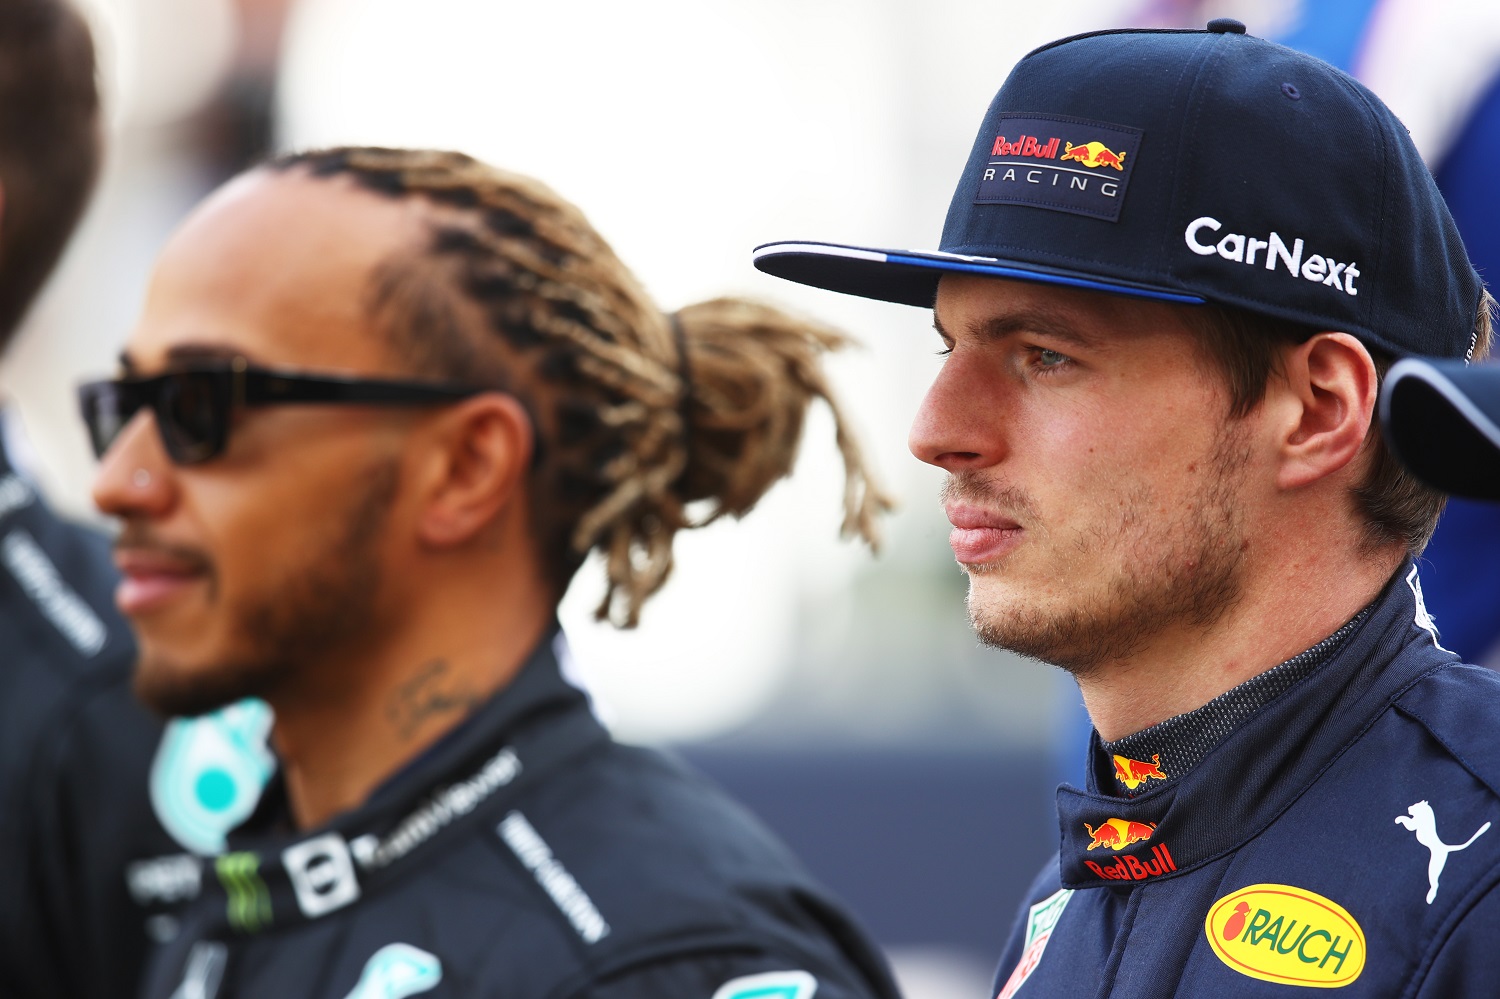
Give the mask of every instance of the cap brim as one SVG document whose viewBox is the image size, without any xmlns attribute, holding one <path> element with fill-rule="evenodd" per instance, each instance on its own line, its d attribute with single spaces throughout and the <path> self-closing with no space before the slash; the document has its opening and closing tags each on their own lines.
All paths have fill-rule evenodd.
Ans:
<svg viewBox="0 0 1500 999">
<path fill-rule="evenodd" d="M 954 273 L 1016 279 L 1183 304 L 1205 304 L 1203 297 L 1172 289 L 1017 261 L 933 251 L 879 249 L 815 242 L 778 242 L 759 245 L 754 252 L 754 265 L 761 271 L 786 280 L 854 296 L 928 308 L 934 305 L 938 283 L 944 274 Z"/>
<path fill-rule="evenodd" d="M 1422 481 L 1449 494 L 1477 499 L 1500 500 L 1500 366 L 1468 366 L 1461 362 L 1435 362 L 1407 358 L 1394 365 L 1386 379 L 1380 402 L 1380 417 L 1386 438 L 1399 460 Z"/>
</svg>

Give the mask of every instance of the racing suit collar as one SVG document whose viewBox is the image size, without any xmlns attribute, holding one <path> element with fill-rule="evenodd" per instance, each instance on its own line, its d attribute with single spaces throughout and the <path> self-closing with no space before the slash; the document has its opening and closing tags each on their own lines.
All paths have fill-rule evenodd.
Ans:
<svg viewBox="0 0 1500 999">
<path fill-rule="evenodd" d="M 1060 874 L 1063 887 L 1125 886 L 1173 876 L 1230 852 L 1262 831 L 1333 761 L 1394 698 L 1418 678 L 1458 658 L 1439 646 L 1422 602 L 1414 564 L 1407 561 L 1315 677 L 1262 708 L 1179 779 L 1126 800 L 1062 785 L 1056 792 L 1061 835 Z"/>
<path fill-rule="evenodd" d="M 204 928 L 206 938 L 256 932 L 328 915 L 379 889 L 389 880 L 442 854 L 439 845 L 473 823 L 496 815 L 520 789 L 544 778 L 546 774 L 609 739 L 590 711 L 585 694 L 562 678 L 553 650 L 556 628 L 544 635 L 514 679 L 452 731 L 381 785 L 364 805 L 341 814 L 319 829 L 290 835 L 289 810 L 281 781 L 269 785 L 255 814 L 230 836 L 230 851 L 212 861 L 203 891 L 222 900 L 217 925 Z"/>
<path fill-rule="evenodd" d="M 1144 730 L 1111 742 L 1101 742 L 1095 730 L 1090 741 L 1086 789 L 1131 799 L 1159 786 L 1158 781 L 1171 782 L 1188 773 L 1203 757 L 1266 705 L 1285 695 L 1333 659 L 1346 640 L 1356 631 L 1370 611 L 1368 605 L 1321 643 L 1241 683 L 1197 709 L 1167 719 Z"/>
</svg>

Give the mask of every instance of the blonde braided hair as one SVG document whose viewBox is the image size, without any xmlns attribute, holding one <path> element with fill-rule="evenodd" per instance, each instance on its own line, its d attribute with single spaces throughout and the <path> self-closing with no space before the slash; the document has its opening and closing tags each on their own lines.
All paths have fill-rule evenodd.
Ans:
<svg viewBox="0 0 1500 999">
<path fill-rule="evenodd" d="M 792 471 L 807 405 L 816 397 L 829 403 L 845 468 L 844 536 L 857 535 L 878 549 L 877 516 L 892 504 L 874 482 L 819 364 L 822 353 L 850 343 L 843 335 L 761 304 L 729 297 L 702 302 L 666 317 L 577 208 L 534 179 L 502 171 L 454 151 L 342 148 L 283 156 L 269 165 L 276 170 L 304 169 L 318 177 L 344 176 L 385 196 L 423 198 L 433 206 L 431 243 L 389 261 L 376 276 L 370 308 L 420 374 L 504 387 L 528 406 L 536 423 L 538 457 L 531 483 L 538 547 L 559 595 L 591 549 L 604 556 L 608 588 L 595 613 L 621 627 L 634 627 L 646 600 L 662 586 L 673 568 L 672 543 L 677 531 L 749 512 L 774 482 Z"/>
</svg>

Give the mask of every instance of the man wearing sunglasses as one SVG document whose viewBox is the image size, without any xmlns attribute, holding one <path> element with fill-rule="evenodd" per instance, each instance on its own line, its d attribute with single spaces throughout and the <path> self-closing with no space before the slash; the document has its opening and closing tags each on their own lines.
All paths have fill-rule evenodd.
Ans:
<svg viewBox="0 0 1500 999">
<path fill-rule="evenodd" d="M 14 412 L 6 411 L 0 461 L 0 859 L 0 993 L 41 999 L 118 996 L 138 979 L 146 948 L 149 910 L 166 900 L 139 878 L 130 892 L 132 864 L 175 854 L 176 870 L 188 876 L 165 893 L 180 895 L 197 870 L 153 818 L 146 778 L 162 727 L 130 695 L 133 643 L 111 600 L 116 578 L 105 537 L 56 517 L 27 473 Z M 57 0 L 8 0 L 0 5 L 0 347 L 13 336 L 58 259 L 88 200 L 102 152 L 92 41 L 85 24 L 70 6 Z"/>
<path fill-rule="evenodd" d="M 147 977 L 147 997 L 340 997 L 389 995 L 820 997 L 894 995 L 879 954 L 753 820 L 674 762 L 612 742 L 562 672 L 556 604 L 587 553 L 599 550 L 609 589 L 599 612 L 628 627 L 669 573 L 675 531 L 748 509 L 791 465 L 806 405 L 827 392 L 817 357 L 840 338 L 751 303 L 721 298 L 663 316 L 576 209 L 539 184 L 452 153 L 348 148 L 285 158 L 226 185 L 187 221 L 160 256 L 142 316 L 121 355 L 123 377 L 82 387 L 82 410 L 101 460 L 93 497 L 122 523 L 115 556 L 125 578 L 116 594 L 140 641 L 137 692 L 161 712 L 191 715 L 255 694 L 272 705 L 280 775 L 231 842 Z M 849 527 L 869 537 L 880 500 L 843 428 Z"/>
</svg>

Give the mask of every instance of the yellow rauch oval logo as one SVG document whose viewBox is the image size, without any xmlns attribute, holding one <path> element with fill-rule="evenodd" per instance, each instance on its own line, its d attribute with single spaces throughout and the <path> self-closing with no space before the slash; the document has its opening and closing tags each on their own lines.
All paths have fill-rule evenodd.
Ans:
<svg viewBox="0 0 1500 999">
<path fill-rule="evenodd" d="M 1337 988 L 1350 984 L 1360 975 L 1366 960 L 1366 940 L 1360 925 L 1344 908 L 1319 894 L 1288 885 L 1259 884 L 1243 888 L 1214 902 L 1205 921 L 1205 934 L 1215 954 L 1234 971 L 1259 980 L 1306 987 Z"/>
</svg>

